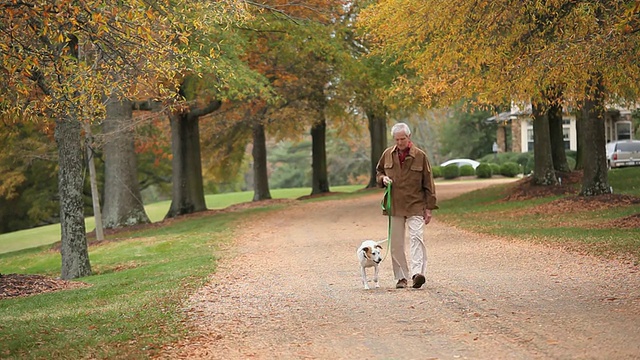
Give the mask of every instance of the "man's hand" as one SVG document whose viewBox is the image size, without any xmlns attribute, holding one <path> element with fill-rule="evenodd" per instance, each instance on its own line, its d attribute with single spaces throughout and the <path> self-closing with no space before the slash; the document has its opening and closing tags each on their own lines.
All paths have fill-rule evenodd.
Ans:
<svg viewBox="0 0 640 360">
<path fill-rule="evenodd" d="M 387 176 L 383 176 L 382 179 L 383 184 L 386 186 L 391 183 L 392 183 L 392 182 L 391 178 Z"/>
<path fill-rule="evenodd" d="M 429 209 L 425 209 L 424 214 L 424 219 L 425 225 L 429 224 L 432 218 L 432 211 Z"/>
</svg>

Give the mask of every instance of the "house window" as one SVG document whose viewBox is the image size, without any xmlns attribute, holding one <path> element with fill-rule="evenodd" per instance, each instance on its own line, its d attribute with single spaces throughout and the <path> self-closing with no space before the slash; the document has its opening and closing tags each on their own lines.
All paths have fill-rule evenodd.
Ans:
<svg viewBox="0 0 640 360">
<path fill-rule="evenodd" d="M 569 150 L 570 148 L 570 128 L 568 127 L 564 127 L 563 130 L 563 141 L 565 150 Z"/>
<path fill-rule="evenodd" d="M 533 152 L 534 150 L 534 133 L 533 128 L 528 128 L 527 131 L 527 148 L 528 152 Z"/>
<path fill-rule="evenodd" d="M 612 141 L 612 135 L 611 137 L 612 132 L 611 130 L 611 126 L 609 122 L 606 122 L 605 125 L 605 134 L 606 140 L 605 138 L 606 143 L 608 143 Z"/>
<path fill-rule="evenodd" d="M 571 125 L 571 120 L 567 118 L 563 118 L 563 141 L 565 150 L 570 150 L 570 138 L 571 128 L 570 123 Z"/>
<path fill-rule="evenodd" d="M 617 122 L 615 123 L 616 133 L 616 139 L 619 140 L 624 140 L 631 139 L 631 122 L 627 121 L 620 121 L 622 122 Z"/>
<path fill-rule="evenodd" d="M 565 150 L 570 150 L 570 133 L 571 135 L 570 119 L 563 119 L 563 142 Z M 534 152 L 534 132 L 533 127 L 530 122 L 527 131 L 527 148 L 528 152 Z"/>
</svg>

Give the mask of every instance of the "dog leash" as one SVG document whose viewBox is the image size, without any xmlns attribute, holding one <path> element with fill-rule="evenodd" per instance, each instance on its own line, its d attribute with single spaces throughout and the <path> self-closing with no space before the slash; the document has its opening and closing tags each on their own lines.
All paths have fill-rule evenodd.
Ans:
<svg viewBox="0 0 640 360">
<path fill-rule="evenodd" d="M 391 244 L 391 211 L 392 207 L 391 194 L 391 187 L 392 183 L 390 181 L 386 186 L 382 203 L 381 204 L 382 210 L 386 212 L 388 217 L 388 225 L 387 244 L 387 248 L 384 256 L 381 261 L 384 261 L 388 255 Z"/>
</svg>

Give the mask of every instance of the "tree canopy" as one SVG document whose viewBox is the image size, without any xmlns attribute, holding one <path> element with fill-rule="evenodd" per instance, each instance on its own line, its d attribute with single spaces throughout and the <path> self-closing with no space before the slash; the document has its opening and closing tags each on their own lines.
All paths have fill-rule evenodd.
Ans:
<svg viewBox="0 0 640 360">
<path fill-rule="evenodd" d="M 138 98 L 141 94 L 161 100 L 174 98 L 184 76 L 198 72 L 200 64 L 215 63 L 209 60 L 216 57 L 212 48 L 206 56 L 188 46 L 191 32 L 208 26 L 211 21 L 216 22 L 243 14 L 242 2 L 228 1 L 200 3 L 193 1 L 155 1 L 135 0 L 125 3 L 118 1 L 65 0 L 36 2 L 22 1 L 8 1 L 0 3 L 0 78 L 5 86 L 0 89 L 0 114 L 3 119 L 16 122 L 29 119 L 55 120 L 54 137 L 58 146 L 60 217 L 62 233 L 62 278 L 67 279 L 89 275 L 91 271 L 87 250 L 82 193 L 83 180 L 82 171 L 81 123 L 104 118 L 104 99 L 114 95 L 126 99 Z M 198 11 L 198 18 L 192 17 L 191 11 Z"/>
<path fill-rule="evenodd" d="M 158 98 L 173 97 L 183 74 L 200 71 L 203 67 L 219 70 L 227 65 L 214 61 L 219 58 L 222 47 L 206 43 L 203 35 L 194 40 L 194 35 L 203 34 L 202 29 L 217 29 L 246 14 L 243 1 L 198 2 L 185 0 L 151 2 L 140 0 L 126 2 L 103 0 L 62 1 L 9 1 L 1 3 L 0 40 L 0 75 L 5 85 L 2 90 L 2 111 L 6 115 L 12 112 L 22 117 L 33 114 L 44 114 L 52 119 L 59 113 L 73 112 L 85 119 L 94 119 L 103 108 L 102 97 L 117 87 L 125 97 L 134 98 L 141 96 Z M 206 48 L 208 53 L 202 54 L 201 48 Z"/>
<path fill-rule="evenodd" d="M 640 65 L 637 61 L 640 49 L 638 42 L 638 1 L 613 0 L 609 1 L 530 0 L 518 2 L 504 0 L 492 1 L 468 1 L 462 0 L 419 2 L 404 0 L 385 0 L 366 8 L 360 18 L 360 25 L 365 28 L 373 42 L 378 45 L 374 52 L 401 63 L 410 71 L 409 75 L 396 78 L 396 89 L 409 96 L 417 97 L 424 103 L 432 105 L 450 105 L 462 97 L 477 98 L 478 102 L 499 104 L 511 100 L 521 101 L 540 100 L 541 92 L 552 86 L 562 85 L 566 102 L 572 105 L 593 94 L 593 87 L 590 82 L 595 72 L 601 72 L 609 99 L 637 100 L 639 92 Z"/>
</svg>

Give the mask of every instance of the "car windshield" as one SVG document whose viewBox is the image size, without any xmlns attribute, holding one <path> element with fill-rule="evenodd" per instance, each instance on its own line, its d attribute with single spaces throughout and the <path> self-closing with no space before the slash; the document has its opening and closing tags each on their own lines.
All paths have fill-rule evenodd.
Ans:
<svg viewBox="0 0 640 360">
<path fill-rule="evenodd" d="M 640 142 L 630 142 L 628 143 L 619 143 L 617 146 L 617 150 L 624 152 L 640 152 Z"/>
</svg>

